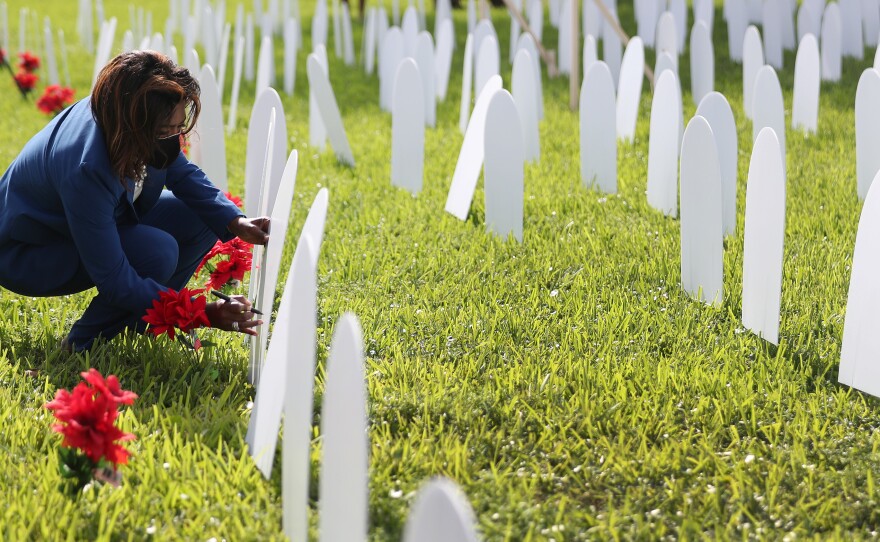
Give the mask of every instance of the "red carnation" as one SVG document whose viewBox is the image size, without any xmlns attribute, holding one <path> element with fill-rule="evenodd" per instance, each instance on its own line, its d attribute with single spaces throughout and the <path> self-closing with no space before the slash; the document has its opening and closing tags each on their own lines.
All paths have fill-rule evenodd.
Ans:
<svg viewBox="0 0 880 542">
<path fill-rule="evenodd" d="M 40 67 L 40 59 L 35 55 L 29 52 L 25 51 L 18 54 L 19 58 L 19 68 L 24 71 L 31 73 Z"/>
<path fill-rule="evenodd" d="M 56 85 L 49 85 L 45 90 L 43 95 L 37 101 L 36 105 L 42 111 L 47 114 L 56 114 L 62 111 L 65 107 L 73 102 L 74 95 L 74 91 L 69 88 Z"/>
<path fill-rule="evenodd" d="M 14 78 L 19 88 L 22 92 L 28 92 L 32 90 L 37 82 L 38 78 L 35 74 L 24 71 L 20 71 L 15 74 Z"/>
<path fill-rule="evenodd" d="M 147 310 L 142 319 L 150 325 L 150 332 L 157 337 L 165 333 L 170 339 L 175 339 L 175 328 L 184 333 L 188 333 L 198 327 L 211 326 L 205 311 L 206 305 L 206 300 L 204 296 L 194 296 L 203 292 L 201 289 L 191 290 L 183 287 L 180 292 L 170 289 L 159 293 L 159 298 L 153 301 L 153 307 Z"/>
<path fill-rule="evenodd" d="M 218 256 L 224 255 L 232 257 L 247 258 L 249 267 L 252 251 L 252 245 L 243 241 L 237 237 L 225 243 L 218 241 L 205 256 L 195 271 L 197 274 L 209 261 Z"/>
<path fill-rule="evenodd" d="M 250 271 L 252 263 L 252 257 L 250 253 L 236 251 L 230 255 L 230 259 L 219 262 L 210 276 L 210 280 L 206 287 L 208 289 L 220 289 L 231 280 L 242 280 L 246 272 Z"/>
<path fill-rule="evenodd" d="M 5 49 L 1 48 L 0 49 L 0 65 L 2 65 L 6 63 L 6 53 Z"/>
<path fill-rule="evenodd" d="M 227 198 L 228 199 L 238 207 L 243 210 L 243 202 L 240 197 L 234 195 L 230 192 L 228 191 L 224 193 Z"/>
</svg>

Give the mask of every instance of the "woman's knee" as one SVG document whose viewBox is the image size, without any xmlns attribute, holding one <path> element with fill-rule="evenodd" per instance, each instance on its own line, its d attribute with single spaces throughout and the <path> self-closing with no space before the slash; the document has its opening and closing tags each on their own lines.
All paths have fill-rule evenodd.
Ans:
<svg viewBox="0 0 880 542">
<path fill-rule="evenodd" d="M 178 264 L 179 254 L 178 244 L 172 235 L 158 228 L 142 225 L 137 225 L 120 231 L 120 236 L 125 254 L 132 266 L 142 278 L 150 278 L 161 283 L 167 282 L 174 274 Z"/>
</svg>

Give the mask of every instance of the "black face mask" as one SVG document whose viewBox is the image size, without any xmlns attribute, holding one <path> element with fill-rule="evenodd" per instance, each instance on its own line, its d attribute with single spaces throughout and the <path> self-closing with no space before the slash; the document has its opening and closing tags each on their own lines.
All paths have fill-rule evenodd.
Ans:
<svg viewBox="0 0 880 542">
<path fill-rule="evenodd" d="M 180 143 L 180 134 L 176 134 L 163 138 L 157 139 L 157 145 L 150 158 L 146 164 L 157 169 L 165 169 L 169 167 L 179 155 L 181 150 Z"/>
</svg>

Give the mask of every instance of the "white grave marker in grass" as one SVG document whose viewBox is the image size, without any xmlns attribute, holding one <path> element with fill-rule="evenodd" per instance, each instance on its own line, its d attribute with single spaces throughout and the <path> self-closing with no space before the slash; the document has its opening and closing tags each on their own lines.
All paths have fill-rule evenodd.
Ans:
<svg viewBox="0 0 880 542">
<path fill-rule="evenodd" d="M 377 63 L 381 63 L 381 52 L 383 44 L 383 40 L 386 33 L 390 27 L 387 14 L 384 6 L 380 5 L 377 11 L 376 21 L 377 27 L 376 35 L 377 57 Z"/>
<path fill-rule="evenodd" d="M 362 334 L 359 322 L 355 315 L 348 313 L 338 318 L 334 331 L 327 364 L 321 415 L 322 454 L 319 487 L 319 524 L 320 540 L 326 542 L 366 542 L 368 532 L 368 516 L 369 450 L 366 383 Z"/>
<path fill-rule="evenodd" d="M 820 87 L 820 64 L 819 47 L 815 37 L 811 34 L 806 34 L 799 45 L 795 62 L 791 125 L 793 129 L 801 129 L 809 133 L 816 133 L 818 114 Z"/>
<path fill-rule="evenodd" d="M 63 72 L 65 76 L 65 86 L 71 87 L 70 71 L 69 68 L 68 57 L 64 31 L 60 28 L 58 31 L 59 48 L 61 52 L 61 59 Z M 172 60 L 177 65 L 176 55 Z"/>
<path fill-rule="evenodd" d="M 533 71 L 533 62 L 527 49 L 520 49 L 517 53 L 512 70 L 512 80 L 511 87 L 522 129 L 524 148 L 524 160 L 538 162 L 540 158 L 540 150 L 538 120 L 536 106 L 536 77 Z"/>
<path fill-rule="evenodd" d="M 479 542 L 475 529 L 476 519 L 466 497 L 454 483 L 445 478 L 435 478 L 420 489 L 407 519 L 402 542 Z"/>
<path fill-rule="evenodd" d="M 475 67 L 474 90 L 475 95 L 479 96 L 486 82 L 492 77 L 500 74 L 500 52 L 498 43 L 494 36 L 487 36 L 482 42 L 477 54 Z"/>
<path fill-rule="evenodd" d="M 864 42 L 862 32 L 861 9 L 859 5 L 859 0 L 839 0 L 839 9 L 841 20 L 842 53 L 847 56 L 858 60 L 862 60 L 864 56 Z M 872 46 L 877 46 L 875 42 Z"/>
<path fill-rule="evenodd" d="M 783 96 L 780 84 L 775 70 L 770 66 L 764 66 L 759 71 L 755 81 L 753 109 L 753 141 L 757 139 L 760 130 L 765 127 L 771 127 L 778 137 L 783 158 L 783 165 L 785 169 L 786 144 L 785 130 L 786 126 Z"/>
<path fill-rule="evenodd" d="M 697 105 L 708 94 L 714 90 L 714 50 L 710 31 L 704 22 L 698 21 L 694 26 L 691 34 L 690 51 L 691 85 L 693 102 Z"/>
<path fill-rule="evenodd" d="M 880 6 L 876 0 L 861 0 L 861 14 L 863 26 L 863 37 L 865 46 L 871 47 L 875 47 L 880 39 Z"/>
<path fill-rule="evenodd" d="M 581 179 L 585 186 L 597 188 L 605 193 L 617 193 L 617 177 L 616 104 L 613 79 L 608 66 L 603 62 L 596 62 L 584 78 L 580 93 L 580 161 Z"/>
<path fill-rule="evenodd" d="M 478 23 L 473 33 L 474 37 L 474 50 L 475 57 L 478 55 L 482 42 L 486 37 L 491 36 L 495 38 L 496 43 L 500 43 L 496 32 L 490 20 L 484 19 Z"/>
<path fill-rule="evenodd" d="M 664 70 L 669 70 L 678 76 L 677 67 L 673 57 L 667 52 L 662 52 L 656 56 L 656 61 L 654 71 L 655 81 Z"/>
<path fill-rule="evenodd" d="M 666 9 L 661 9 L 660 4 L 655 0 L 638 0 L 635 5 L 639 7 L 637 15 L 637 33 L 648 47 L 655 47 L 657 23 L 660 13 Z"/>
<path fill-rule="evenodd" d="M 620 37 L 610 24 L 605 24 L 602 26 L 603 30 L 602 42 L 603 40 L 603 61 L 609 69 L 612 75 L 612 79 L 616 86 L 619 77 L 622 59 L 622 45 Z"/>
<path fill-rule="evenodd" d="M 647 182 L 647 202 L 654 208 L 671 217 L 678 216 L 678 175 L 679 141 L 682 105 L 677 86 L 676 75 L 672 70 L 665 70 L 658 76 L 653 96 L 651 109 Z"/>
<path fill-rule="evenodd" d="M 795 49 L 798 43 L 794 25 L 794 19 L 796 7 L 796 0 L 784 0 L 780 10 L 781 18 L 782 42 L 784 49 L 789 50 Z"/>
<path fill-rule="evenodd" d="M 392 6 L 392 21 L 393 25 L 398 26 L 401 24 L 400 11 L 400 0 L 391 0 Z"/>
<path fill-rule="evenodd" d="M 678 41 L 678 33 L 674 16 L 670 12 L 666 11 L 660 17 L 657 24 L 655 49 L 657 54 L 665 52 L 669 53 L 675 61 L 677 70 L 679 56 Z"/>
<path fill-rule="evenodd" d="M 550 24 L 553 28 L 560 29 L 560 12 L 563 7 L 561 1 L 562 0 L 549 0 L 548 3 L 549 20 Z"/>
<path fill-rule="evenodd" d="M 861 75 L 857 87 L 855 101 L 856 162 L 857 170 L 857 192 L 859 199 L 863 199 L 867 196 L 870 185 L 880 168 L 880 120 L 880 71 L 874 68 L 868 68 Z"/>
<path fill-rule="evenodd" d="M 368 9 L 363 31 L 363 36 L 362 59 L 364 63 L 364 70 L 369 76 L 374 73 L 376 61 L 378 22 L 378 11 L 374 6 Z"/>
<path fill-rule="evenodd" d="M 445 206 L 445 210 L 461 220 L 466 220 L 472 201 L 474 192 L 484 160 L 484 147 L 486 116 L 490 100 L 495 91 L 501 88 L 501 76 L 494 76 L 487 82 L 477 100 L 467 128 L 453 175 L 452 181 Z"/>
<path fill-rule="evenodd" d="M 783 70 L 783 55 L 782 36 L 781 5 L 775 0 L 765 0 L 763 10 L 763 35 L 764 55 L 767 63 L 778 70 Z"/>
<path fill-rule="evenodd" d="M 473 34 L 468 34 L 466 40 L 464 49 L 462 87 L 460 109 L 459 128 L 462 134 L 465 134 L 468 127 L 470 112 L 471 93 L 473 73 L 473 56 L 474 58 L 473 48 L 474 38 Z"/>
<path fill-rule="evenodd" d="M 319 45 L 327 46 L 328 18 L 328 10 L 326 0 L 317 0 L 314 13 L 311 24 L 312 50 Z"/>
<path fill-rule="evenodd" d="M 617 137 L 630 142 L 634 138 L 644 75 L 644 49 L 642 41 L 638 36 L 634 36 L 628 43 L 622 62 L 617 94 L 616 113 L 616 119 Z"/>
<path fill-rule="evenodd" d="M 746 11 L 749 22 L 755 24 L 762 24 L 763 9 L 762 9 L 764 0 L 745 0 L 744 2 L 746 6 Z"/>
<path fill-rule="evenodd" d="M 237 121 L 237 113 L 240 89 L 242 76 L 245 44 L 245 38 L 241 36 L 237 38 L 235 45 L 234 68 L 233 75 L 232 92 L 229 106 L 227 126 L 226 128 L 229 133 L 235 130 Z"/>
<path fill-rule="evenodd" d="M 582 57 L 582 73 L 586 74 L 594 63 L 598 61 L 598 57 L 596 40 L 593 35 L 588 34 L 585 36 Z"/>
<path fill-rule="evenodd" d="M 731 108 L 727 100 L 721 93 L 713 92 L 704 97 L 698 106 L 696 114 L 706 119 L 712 129 L 718 153 L 719 163 L 721 170 L 723 217 L 723 232 L 725 236 L 734 234 L 736 230 L 737 206 L 737 157 L 738 147 L 736 122 Z"/>
<path fill-rule="evenodd" d="M 340 4 L 340 0 L 332 0 L 332 17 L 333 23 L 332 30 L 332 34 L 334 45 L 334 53 L 336 58 L 342 58 L 343 54 L 341 21 Z"/>
<path fill-rule="evenodd" d="M 699 21 L 704 22 L 711 32 L 714 24 L 714 0 L 694 0 L 694 17 L 695 23 Z"/>
<path fill-rule="evenodd" d="M 422 79 L 422 90 L 424 94 L 423 107 L 424 105 L 424 119 L 425 125 L 432 128 L 436 126 L 436 99 L 435 64 L 434 45 L 430 33 L 424 31 L 419 33 L 416 46 L 415 57 Z"/>
<path fill-rule="evenodd" d="M 391 162 L 391 184 L 406 189 L 417 195 L 422 189 L 423 179 L 425 139 L 425 115 L 423 81 L 419 67 L 412 58 L 405 58 L 399 65 L 395 79 L 392 101 L 392 139 Z"/>
<path fill-rule="evenodd" d="M 419 32 L 417 14 L 415 8 L 410 7 L 405 10 L 401 26 L 401 30 L 403 35 L 403 56 L 414 57 L 417 38 Z"/>
<path fill-rule="evenodd" d="M 201 64 L 200 59 L 198 53 L 195 49 L 190 49 L 185 55 L 185 66 L 193 77 L 197 77 L 201 70 Z"/>
<path fill-rule="evenodd" d="M 761 42 L 761 37 L 756 27 L 749 26 L 745 34 L 743 48 L 743 110 L 748 118 L 753 118 L 753 113 L 752 109 L 753 103 L 754 83 L 758 72 L 764 65 L 763 48 Z"/>
<path fill-rule="evenodd" d="M 681 148 L 680 168 L 681 234 L 681 272 L 682 288 L 693 298 L 711 304 L 720 304 L 723 299 L 723 246 L 722 223 L 722 188 L 720 166 L 712 129 L 702 116 L 694 116 L 685 130 Z"/>
<path fill-rule="evenodd" d="M 198 118 L 191 139 L 191 160 L 200 167 L 215 186 L 224 191 L 228 191 L 227 167 L 223 126 L 222 109 L 217 82 L 214 77 L 213 69 L 207 63 L 202 69 L 198 79 L 201 90 L 201 113 Z"/>
<path fill-rule="evenodd" d="M 728 31 L 728 45 L 730 60 L 739 61 L 743 60 L 744 52 L 744 36 L 748 25 L 748 21 L 744 4 L 741 0 L 738 0 L 724 6 L 731 5 L 727 21 Z"/>
<path fill-rule="evenodd" d="M 516 55 L 518 41 L 521 31 L 519 22 L 517 18 L 511 15 L 510 20 L 509 56 L 508 61 L 512 65 L 515 59 L 515 53 Z M 511 0 L 512 4 L 521 14 L 523 6 L 523 0 Z"/>
<path fill-rule="evenodd" d="M 261 40 L 255 89 L 256 95 L 259 95 L 266 89 L 274 86 L 274 51 L 272 38 L 268 35 L 264 35 Z"/>
<path fill-rule="evenodd" d="M 396 27 L 390 27 L 382 39 L 382 46 L 380 50 L 379 75 L 380 75 L 380 108 L 385 111 L 390 111 L 391 105 L 391 96 L 397 67 L 403 58 L 403 36 L 401 30 Z"/>
<path fill-rule="evenodd" d="M 345 131 L 334 93 L 329 81 L 327 74 L 319 62 L 316 55 L 313 53 L 308 56 L 307 67 L 307 72 L 310 85 L 310 96 L 315 95 L 320 113 L 327 130 L 329 140 L 339 162 L 350 167 L 355 167 L 355 161 Z"/>
<path fill-rule="evenodd" d="M 682 52 L 684 51 L 687 38 L 687 29 L 689 28 L 687 15 L 688 7 L 685 0 L 669 0 L 669 12 L 674 16 L 677 40 L 677 51 Z"/>
<path fill-rule="evenodd" d="M 518 47 L 526 49 L 529 53 L 533 63 L 535 77 L 536 93 L 536 102 L 538 119 L 539 121 L 544 117 L 542 81 L 541 71 L 539 54 L 534 40 L 531 35 L 527 33 L 523 33 L 520 37 Z"/>
<path fill-rule="evenodd" d="M 841 31 L 841 21 L 839 9 L 836 3 L 830 3 L 826 9 L 822 20 L 821 41 L 820 39 L 821 53 L 822 75 L 822 81 L 839 81 L 841 74 L 841 46 L 842 42 Z"/>
<path fill-rule="evenodd" d="M 564 0 L 562 3 L 558 22 L 557 47 L 557 56 L 559 73 L 564 74 L 571 74 L 572 49 L 572 42 L 578 38 L 572 35 L 572 26 L 571 22 L 572 14 L 572 9 L 571 0 Z"/>
<path fill-rule="evenodd" d="M 527 12 L 529 25 L 539 42 L 543 36 L 543 5 L 541 0 L 526 0 L 527 4 Z"/>
<path fill-rule="evenodd" d="M 254 60 L 255 52 L 254 23 L 252 15 L 249 12 L 246 17 L 245 32 L 244 75 L 247 81 L 253 81 L 255 77 L 255 65 Z"/>
<path fill-rule="evenodd" d="M 582 11 L 582 25 L 584 36 L 592 36 L 595 38 L 600 38 L 603 20 L 603 16 L 600 12 L 598 7 L 593 0 L 587 0 L 583 2 Z"/>
<path fill-rule="evenodd" d="M 435 70 L 436 98 L 441 102 L 445 101 L 448 87 L 452 58 L 453 42 L 453 28 L 451 19 L 447 19 L 440 24 L 435 53 Z"/>
<path fill-rule="evenodd" d="M 151 38 L 147 36 L 143 38 L 137 48 L 139 50 L 150 50 Z M 208 64 L 207 61 L 206 64 Z"/>
<path fill-rule="evenodd" d="M 487 111 L 484 142 L 485 218 L 487 230 L 505 239 L 512 234 L 517 241 L 522 242 L 523 238 L 524 170 L 524 143 L 517 107 L 512 96 L 505 89 L 495 90 L 490 100 Z"/>
<path fill-rule="evenodd" d="M 746 199 L 743 268 L 742 321 L 744 326 L 774 345 L 778 344 L 785 227 L 785 176 L 779 140 L 772 128 L 764 127 L 755 142 L 750 161 Z"/>
<path fill-rule="evenodd" d="M 155 33 L 149 40 L 149 44 L 148 49 L 154 51 L 164 54 L 165 49 L 164 47 L 165 41 L 161 33 Z"/>
<path fill-rule="evenodd" d="M 53 40 L 53 36 L 50 22 L 47 16 L 44 21 L 44 42 L 46 50 L 46 56 L 47 80 L 50 85 L 59 85 L 60 81 L 58 68 Z"/>
<path fill-rule="evenodd" d="M 92 82 L 92 89 L 101 70 L 109 60 L 118 20 L 114 17 L 102 24 L 95 60 Z M 192 74 L 199 73 L 196 69 Z"/>
<path fill-rule="evenodd" d="M 797 14 L 797 35 L 799 42 L 807 34 L 812 34 L 815 36 L 819 36 L 821 31 L 821 23 L 814 19 L 815 15 L 807 3 L 800 4 Z"/>
<path fill-rule="evenodd" d="M 263 176 L 263 161 L 267 146 L 271 143 L 273 150 L 268 178 L 274 182 L 269 186 L 266 198 L 268 211 L 274 203 L 285 165 L 287 153 L 287 131 L 283 106 L 279 95 L 274 89 L 268 88 L 258 96 L 253 106 L 248 127 L 245 170 L 245 215 L 252 217 L 260 216 L 259 203 Z M 268 127 L 273 109 L 277 120 L 274 124 L 273 136 L 270 142 Z"/>
<path fill-rule="evenodd" d="M 880 272 L 880 180 L 874 179 L 868 192 L 861 212 L 854 250 L 841 348 L 841 357 L 838 380 L 842 384 L 855 388 L 876 397 L 880 395 L 880 334 L 876 333 L 880 325 L 880 290 L 877 286 Z"/>
</svg>

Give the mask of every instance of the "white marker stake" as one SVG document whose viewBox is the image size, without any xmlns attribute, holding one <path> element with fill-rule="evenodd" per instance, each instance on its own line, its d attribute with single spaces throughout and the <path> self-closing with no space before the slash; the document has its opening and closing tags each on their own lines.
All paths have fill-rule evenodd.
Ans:
<svg viewBox="0 0 880 542">
<path fill-rule="evenodd" d="M 327 142 L 327 130 L 320 112 L 316 96 L 310 85 L 309 100 L 309 145 L 322 152 Z M 318 45 L 314 52 L 320 65 L 329 78 L 329 65 L 326 50 L 323 45 Z"/>
<path fill-rule="evenodd" d="M 658 76 L 651 107 L 647 184 L 647 200 L 650 205 L 667 216 L 676 217 L 678 213 L 679 136 L 681 132 L 681 110 L 682 106 L 675 74 L 672 70 L 665 70 Z"/>
<path fill-rule="evenodd" d="M 222 106 L 217 85 L 212 68 L 206 64 L 202 69 L 198 80 L 201 91 L 201 105 L 202 109 L 196 124 L 192 151 L 192 161 L 200 167 L 215 186 L 223 191 L 228 191 L 227 168 L 222 116 Z M 200 142 L 196 146 L 195 141 Z"/>
<path fill-rule="evenodd" d="M 352 26 L 349 8 L 349 4 L 346 2 L 342 4 L 342 27 L 343 49 L 343 55 L 344 61 L 347 66 L 353 66 L 355 63 L 355 57 Z"/>
<path fill-rule="evenodd" d="M 311 28 L 312 46 L 313 50 L 318 45 L 324 45 L 326 48 L 328 25 L 328 12 L 326 0 L 317 0 L 314 14 L 312 19 Z"/>
<path fill-rule="evenodd" d="M 93 87 L 101 70 L 106 65 L 109 60 L 118 20 L 114 17 L 102 24 L 102 25 L 95 62 L 93 75 L 92 86 Z M 192 73 L 199 73 L 197 71 Z"/>
<path fill-rule="evenodd" d="M 657 55 L 654 71 L 655 81 L 663 71 L 668 70 L 673 72 L 678 77 L 677 67 L 671 55 L 667 52 L 663 52 Z"/>
<path fill-rule="evenodd" d="M 817 127 L 820 87 L 820 62 L 819 47 L 815 37 L 811 34 L 807 34 L 801 41 L 798 50 L 795 63 L 792 108 L 792 119 L 791 123 L 792 129 L 801 129 L 808 133 L 816 133 Z"/>
<path fill-rule="evenodd" d="M 593 35 L 588 34 L 585 36 L 582 57 L 582 73 L 586 74 L 594 63 L 598 61 L 597 46 L 596 41 Z"/>
<path fill-rule="evenodd" d="M 47 78 L 50 85 L 59 85 L 60 81 L 53 40 L 53 36 L 50 23 L 48 17 L 45 19 L 44 32 L 44 37 L 46 52 L 46 64 L 48 73 Z"/>
<path fill-rule="evenodd" d="M 434 44 L 430 34 L 425 31 L 419 33 L 417 40 L 415 57 L 422 79 L 422 88 L 424 95 L 423 105 L 425 110 L 424 113 L 424 119 L 425 125 L 432 128 L 436 126 L 436 96 Z"/>
<path fill-rule="evenodd" d="M 408 518 L 404 532 L 403 542 L 477 542 L 478 538 L 475 529 L 476 520 L 473 512 L 465 496 L 455 484 L 444 478 L 436 478 L 420 489 Z"/>
<path fill-rule="evenodd" d="M 616 123 L 617 129 L 617 137 L 626 141 L 631 142 L 634 138 L 644 75 L 644 50 L 642 41 L 638 36 L 634 36 L 628 43 L 622 62 L 617 95 Z"/>
<path fill-rule="evenodd" d="M 347 312 L 338 320 L 334 332 L 328 360 L 321 414 L 322 453 L 319 488 L 319 531 L 321 542 L 366 542 L 368 532 L 368 514 L 369 452 L 366 384 L 361 329 L 357 316 Z"/>
<path fill-rule="evenodd" d="M 474 32 L 474 49 L 475 58 L 477 58 L 483 41 L 486 37 L 491 36 L 499 43 L 497 34 L 490 20 L 484 19 L 478 24 Z"/>
<path fill-rule="evenodd" d="M 441 22 L 437 39 L 435 55 L 435 71 L 436 93 L 437 100 L 444 102 L 447 92 L 452 59 L 453 41 L 453 28 L 451 19 Z"/>
<path fill-rule="evenodd" d="M 65 78 L 65 86 L 71 87 L 71 83 L 68 59 L 67 49 L 65 41 L 65 37 L 63 29 L 59 29 L 58 32 L 59 46 L 61 53 L 61 58 L 63 70 Z M 177 63 L 175 59 L 175 64 Z"/>
<path fill-rule="evenodd" d="M 492 77 L 500 74 L 500 52 L 498 43 L 494 36 L 488 36 L 482 40 L 476 59 L 474 85 L 475 95 L 479 96 L 486 82 Z"/>
<path fill-rule="evenodd" d="M 807 3 L 802 3 L 798 11 L 797 18 L 797 29 L 798 41 L 802 40 L 805 35 L 812 33 L 816 36 L 821 35 L 813 31 L 820 32 L 821 30 L 820 23 L 818 24 L 814 21 L 813 16 L 814 15 Z"/>
<path fill-rule="evenodd" d="M 714 136 L 708 123 L 702 116 L 694 116 L 688 124 L 683 137 L 680 164 L 681 202 L 681 269 L 682 287 L 693 298 L 711 304 L 720 304 L 723 299 L 723 258 L 721 173 Z"/>
<path fill-rule="evenodd" d="M 417 14 L 415 8 L 410 7 L 405 10 L 401 27 L 403 38 L 403 56 L 414 56 L 415 52 L 416 41 L 419 30 Z"/>
<path fill-rule="evenodd" d="M 877 106 L 880 99 L 880 71 L 874 68 L 868 68 L 861 74 L 857 88 L 855 102 L 856 156 L 857 166 L 857 192 L 859 199 L 865 199 L 867 195 L 871 184 L 880 168 L 880 155 L 877 151 L 880 144 L 880 107 Z"/>
<path fill-rule="evenodd" d="M 462 86 L 460 112 L 459 127 L 460 131 L 465 134 L 469 124 L 471 93 L 473 73 L 473 34 L 468 34 L 465 45 L 464 52 Z"/>
<path fill-rule="evenodd" d="M 742 0 L 733 2 L 726 2 L 725 6 L 731 5 L 728 20 L 728 41 L 729 53 L 731 60 L 738 61 L 743 60 L 744 56 L 744 43 L 743 39 L 748 22 L 744 3 Z"/>
<path fill-rule="evenodd" d="M 734 116 L 731 108 L 726 98 L 718 92 L 711 92 L 701 101 L 697 109 L 697 114 L 706 119 L 712 129 L 718 151 L 718 157 L 721 170 L 723 217 L 723 232 L 725 236 L 734 234 L 736 230 L 737 204 L 737 130 Z"/>
<path fill-rule="evenodd" d="M 287 130 L 283 106 L 279 95 L 274 89 L 268 88 L 258 96 L 253 106 L 248 127 L 245 172 L 245 215 L 253 217 L 260 216 L 259 201 L 262 188 L 263 170 L 263 160 L 269 141 L 269 120 L 274 109 L 277 120 L 274 125 L 272 142 L 273 151 L 268 178 L 273 181 L 266 194 L 267 210 L 271 208 L 274 203 L 285 165 L 287 153 Z"/>
<path fill-rule="evenodd" d="M 334 52 L 336 58 L 342 58 L 343 54 L 341 19 L 340 6 L 340 0 L 333 0 L 333 10 L 332 14 L 333 22 L 333 30 Z"/>
<path fill-rule="evenodd" d="M 760 35 L 756 27 L 750 25 L 745 33 L 743 49 L 743 110 L 748 118 L 753 118 L 752 106 L 754 101 L 753 95 L 754 89 L 754 83 L 758 72 L 764 65 L 763 49 Z"/>
<path fill-rule="evenodd" d="M 584 78 L 580 93 L 580 152 L 581 178 L 584 186 L 597 188 L 605 193 L 617 193 L 617 177 L 616 102 L 614 90 L 614 84 L 610 70 L 604 62 L 596 62 Z"/>
<path fill-rule="evenodd" d="M 678 65 L 679 52 L 678 45 L 678 31 L 673 14 L 667 11 L 662 14 L 658 20 L 656 34 L 656 50 L 657 54 L 665 52 L 670 54 L 676 63 L 676 70 Z"/>
<path fill-rule="evenodd" d="M 535 84 L 536 77 L 533 71 L 533 62 L 527 49 L 519 49 L 513 64 L 511 89 L 519 117 L 522 130 L 524 146 L 524 160 L 538 162 L 540 158 L 540 149 L 538 123 L 536 107 L 536 95 Z"/>
<path fill-rule="evenodd" d="M 602 26 L 603 30 L 603 61 L 608 67 L 612 75 L 613 81 L 615 85 L 618 80 L 621 66 L 622 48 L 621 41 L 619 36 L 610 24 L 606 24 Z"/>
<path fill-rule="evenodd" d="M 294 95 L 295 85 L 297 54 L 297 50 L 295 29 L 296 21 L 292 19 L 287 19 L 284 24 L 284 32 L 283 36 L 284 50 L 284 61 L 283 72 L 284 76 L 283 85 L 284 92 L 289 96 Z"/>
<path fill-rule="evenodd" d="M 880 273 L 880 180 L 874 179 L 861 211 L 853 258 L 841 349 L 841 358 L 838 379 L 840 383 L 853 387 L 874 396 L 880 396 L 880 334 L 876 333 L 880 325 L 880 290 L 877 286 L 877 278 Z"/>
<path fill-rule="evenodd" d="M 675 25 L 677 34 L 677 49 L 679 52 L 683 52 L 687 41 L 687 29 L 689 28 L 687 14 L 688 7 L 685 0 L 669 0 L 669 10 L 672 14 L 675 20 Z"/>
<path fill-rule="evenodd" d="M 757 139 L 760 130 L 765 127 L 772 128 L 778 137 L 783 158 L 783 165 L 785 169 L 786 146 L 784 105 L 782 92 L 778 78 L 774 69 L 770 66 L 764 66 L 758 73 L 755 83 L 753 109 L 753 141 Z"/>
<path fill-rule="evenodd" d="M 512 234 L 517 241 L 522 242 L 523 238 L 524 170 L 524 148 L 523 137 L 516 105 L 512 96 L 505 89 L 495 90 L 488 105 L 484 140 L 485 218 L 487 231 L 494 233 L 504 239 Z"/>
<path fill-rule="evenodd" d="M 880 39 L 880 7 L 875 0 L 861 0 L 861 11 L 863 26 L 863 32 L 864 44 L 869 47 L 874 47 Z"/>
<path fill-rule="evenodd" d="M 425 136 L 425 115 L 423 81 L 418 66 L 412 58 L 405 58 L 399 65 L 395 79 L 392 101 L 392 141 L 391 164 L 391 184 L 406 189 L 416 195 L 421 191 L 423 180 Z"/>
<path fill-rule="evenodd" d="M 558 69 L 561 74 L 571 74 L 571 60 L 572 26 L 571 24 L 572 12 L 571 0 L 562 1 L 558 24 L 557 46 L 558 58 Z"/>
<path fill-rule="evenodd" d="M 523 33 L 520 38 L 518 47 L 521 49 L 525 48 L 529 53 L 532 60 L 535 76 L 536 98 L 536 109 L 539 121 L 543 118 L 544 114 L 543 105 L 542 74 L 540 64 L 540 57 L 534 40 L 529 33 Z M 533 0 L 538 3 L 541 0 Z"/>
<path fill-rule="evenodd" d="M 274 51 L 272 39 L 268 34 L 262 37 L 259 56 L 255 92 L 258 96 L 265 90 L 273 85 L 271 72 L 272 68 L 271 64 Z"/>
<path fill-rule="evenodd" d="M 841 75 L 841 47 L 842 41 L 841 30 L 842 32 L 840 13 L 836 3 L 831 3 L 826 9 L 822 22 L 821 41 L 822 81 L 839 81 Z"/>
<path fill-rule="evenodd" d="M 445 206 L 445 210 L 461 220 L 466 220 L 484 159 L 484 145 L 486 116 L 490 100 L 495 91 L 501 88 L 501 76 L 494 76 L 487 82 L 477 100 L 469 123 L 463 141 Z"/>
<path fill-rule="evenodd" d="M 380 72 L 380 108 L 385 111 L 390 111 L 391 105 L 391 97 L 396 69 L 403 57 L 403 36 L 399 28 L 395 27 L 391 27 L 384 35 L 381 43 L 379 68 Z"/>
<path fill-rule="evenodd" d="M 703 98 L 714 90 L 714 51 L 709 28 L 701 20 L 694 25 L 691 35 L 690 53 L 691 61 L 691 80 L 692 96 L 695 104 L 699 104 Z"/>
<path fill-rule="evenodd" d="M 245 44 L 245 38 L 242 36 L 237 39 L 235 46 L 235 54 L 233 80 L 232 93 L 229 108 L 227 127 L 227 132 L 235 131 L 237 119 L 237 112 L 239 97 L 243 66 L 243 60 Z"/>
<path fill-rule="evenodd" d="M 318 106 L 321 116 L 328 131 L 328 138 L 339 162 L 350 167 L 355 167 L 354 158 L 345 133 L 341 117 L 332 87 L 326 74 L 313 53 L 308 56 L 307 70 L 310 86 L 310 94 L 314 94 L 317 99 Z"/>
<path fill-rule="evenodd" d="M 767 63 L 778 70 L 783 70 L 782 24 L 780 11 L 782 8 L 778 1 L 767 1 L 763 3 L 763 35 L 764 55 Z"/>
<path fill-rule="evenodd" d="M 859 5 L 859 0 L 839 0 L 839 9 L 841 17 L 842 31 L 842 51 L 846 56 L 854 58 L 858 60 L 862 60 L 864 56 L 864 42 L 862 32 L 861 9 Z M 872 46 L 876 46 L 875 42 Z"/>
<path fill-rule="evenodd" d="M 759 134 L 754 146 L 750 162 L 746 197 L 742 311 L 743 326 L 774 345 L 778 344 L 785 224 L 785 176 L 779 142 L 772 128 L 763 128 Z"/>
<path fill-rule="evenodd" d="M 254 50 L 255 49 L 254 36 L 254 23 L 252 15 L 249 12 L 246 17 L 245 34 L 244 72 L 246 81 L 253 81 L 255 77 Z"/>
</svg>

